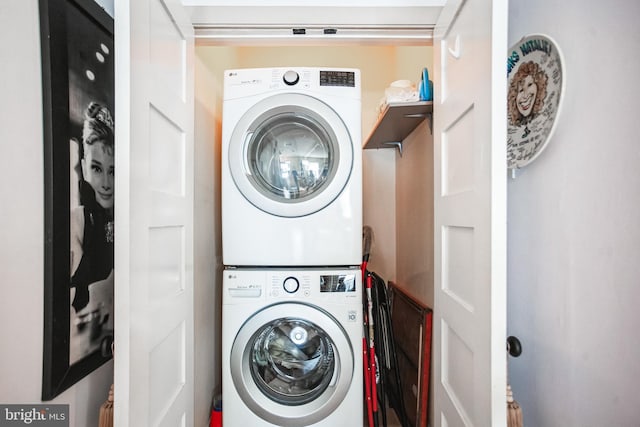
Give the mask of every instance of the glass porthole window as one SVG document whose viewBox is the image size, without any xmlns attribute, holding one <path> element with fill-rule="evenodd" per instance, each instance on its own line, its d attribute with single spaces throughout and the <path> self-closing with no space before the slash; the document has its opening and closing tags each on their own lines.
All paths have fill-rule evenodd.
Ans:
<svg viewBox="0 0 640 427">
<path fill-rule="evenodd" d="M 230 172 L 237 189 L 253 205 L 269 214 L 285 217 L 298 217 L 312 214 L 331 204 L 344 189 L 349 179 L 354 162 L 354 142 L 343 121 L 334 110 L 325 103 L 314 97 L 298 94 L 278 94 L 259 101 L 243 114 L 231 133 L 227 152 Z"/>
<path fill-rule="evenodd" d="M 254 381 L 265 395 L 276 402 L 287 405 L 300 405 L 312 401 L 324 392 L 333 377 L 335 366 L 335 356 L 331 339 L 321 328 L 311 322 L 299 319 L 278 319 L 257 332 L 251 343 L 251 374 Z"/>
<path fill-rule="evenodd" d="M 249 172 L 248 176 L 254 181 L 254 186 L 271 199 L 282 201 L 304 200 L 312 197 L 323 190 L 327 183 L 333 179 L 339 159 L 339 153 L 335 147 L 335 135 L 321 123 L 307 115 L 299 113 L 282 113 L 268 118 L 258 125 L 247 144 L 249 148 L 247 152 Z"/>
<path fill-rule="evenodd" d="M 236 335 L 229 355 L 230 371 L 235 390 L 249 409 L 261 418 L 274 425 L 312 425 L 327 417 L 344 401 L 355 374 L 355 356 L 354 349 L 345 330 L 333 316 L 318 307 L 299 303 L 281 303 L 271 305 L 257 312 L 246 320 Z"/>
</svg>

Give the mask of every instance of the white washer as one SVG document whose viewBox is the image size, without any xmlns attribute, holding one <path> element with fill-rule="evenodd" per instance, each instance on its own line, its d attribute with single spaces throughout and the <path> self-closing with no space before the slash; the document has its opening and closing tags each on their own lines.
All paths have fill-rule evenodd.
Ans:
<svg viewBox="0 0 640 427">
<path fill-rule="evenodd" d="M 363 366 L 362 281 L 359 267 L 340 270 L 327 269 L 292 270 L 226 269 L 223 276 L 222 346 L 223 426 L 230 427 L 313 426 L 317 427 L 363 426 Z"/>
<path fill-rule="evenodd" d="M 337 266 L 357 265 L 362 262 L 362 176 L 360 71 L 355 69 L 315 68 L 265 68 L 225 70 L 222 134 L 222 217 L 223 265 L 230 266 Z"/>
</svg>

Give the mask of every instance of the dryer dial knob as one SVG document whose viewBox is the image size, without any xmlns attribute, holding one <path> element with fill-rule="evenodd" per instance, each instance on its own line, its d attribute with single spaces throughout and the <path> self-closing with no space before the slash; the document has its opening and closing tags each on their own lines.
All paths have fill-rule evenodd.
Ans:
<svg viewBox="0 0 640 427">
<path fill-rule="evenodd" d="M 299 77 L 298 73 L 292 70 L 288 70 L 283 76 L 283 79 L 284 83 L 291 86 L 291 85 L 295 85 L 299 81 Z"/>
<path fill-rule="evenodd" d="M 290 276 L 285 279 L 283 283 L 283 287 L 286 292 L 291 294 L 296 292 L 299 288 L 299 284 L 298 280 L 294 277 Z"/>
</svg>

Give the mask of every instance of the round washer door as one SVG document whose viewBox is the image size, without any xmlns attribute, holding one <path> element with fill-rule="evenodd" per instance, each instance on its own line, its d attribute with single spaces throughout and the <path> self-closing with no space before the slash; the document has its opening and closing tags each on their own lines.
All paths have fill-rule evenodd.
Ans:
<svg viewBox="0 0 640 427">
<path fill-rule="evenodd" d="M 354 373 L 354 352 L 346 332 L 330 314 L 319 308 L 299 303 L 282 303 L 270 306 L 258 312 L 246 321 L 236 336 L 230 355 L 230 367 L 235 388 L 243 401 L 251 411 L 269 423 L 284 426 L 314 424 L 331 414 L 340 404 L 348 392 Z"/>
<path fill-rule="evenodd" d="M 330 204 L 341 193 L 348 181 L 353 165 L 353 144 L 347 128 L 338 114 L 328 105 L 316 98 L 306 95 L 289 93 L 275 95 L 258 102 L 243 115 L 232 132 L 228 154 L 230 172 L 237 188 L 250 203 L 269 214 L 285 217 L 298 217 L 315 213 Z"/>
</svg>

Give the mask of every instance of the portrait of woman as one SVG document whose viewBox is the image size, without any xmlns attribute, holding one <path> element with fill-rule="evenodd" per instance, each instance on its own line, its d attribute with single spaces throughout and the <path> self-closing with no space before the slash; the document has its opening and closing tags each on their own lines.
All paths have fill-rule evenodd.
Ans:
<svg viewBox="0 0 640 427">
<path fill-rule="evenodd" d="M 114 241 L 114 124 L 111 112 L 107 107 L 93 101 L 87 106 L 84 116 L 81 141 L 76 145 L 78 152 L 78 163 L 74 168 L 78 176 L 77 183 L 78 205 L 70 208 L 70 251 L 71 275 L 70 279 L 71 321 L 70 362 L 78 359 L 101 347 L 104 336 L 112 336 L 113 326 L 113 275 Z"/>
<path fill-rule="evenodd" d="M 508 83 L 507 106 L 508 125 L 507 132 L 507 168 L 514 170 L 525 166 L 537 158 L 546 147 L 555 127 L 560 109 L 564 84 L 561 52 L 554 40 L 545 35 L 535 34 L 519 39 L 511 48 L 507 57 L 507 71 Z"/>
<path fill-rule="evenodd" d="M 508 94 L 508 105 L 509 121 L 512 126 L 525 126 L 525 133 L 523 137 L 527 136 L 529 132 L 528 125 L 541 111 L 544 105 L 547 92 L 547 84 L 548 78 L 546 74 L 537 63 L 530 61 L 520 66 L 511 81 Z"/>
</svg>

